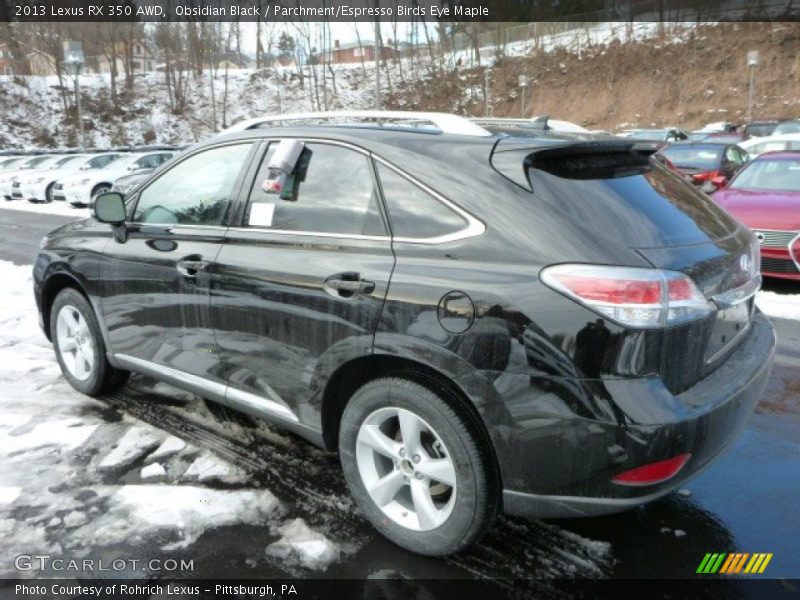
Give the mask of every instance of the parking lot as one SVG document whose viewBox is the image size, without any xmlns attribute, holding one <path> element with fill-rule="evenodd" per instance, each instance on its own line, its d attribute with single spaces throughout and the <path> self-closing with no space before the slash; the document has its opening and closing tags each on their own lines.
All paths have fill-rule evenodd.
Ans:
<svg viewBox="0 0 800 600">
<path fill-rule="evenodd" d="M 770 552 L 774 555 L 764 577 L 797 579 L 800 519 L 796 506 L 800 468 L 800 286 L 790 282 L 768 282 L 756 302 L 773 320 L 779 339 L 776 361 L 766 393 L 743 434 L 721 458 L 681 490 L 647 506 L 604 518 L 540 521 L 502 519 L 479 545 L 468 552 L 443 560 L 421 558 L 399 549 L 378 536 L 357 512 L 345 488 L 336 457 L 319 451 L 293 436 L 229 410 L 217 408 L 194 396 L 136 375 L 122 391 L 95 401 L 76 393 L 64 382 L 49 346 L 37 328 L 29 275 L 41 235 L 73 218 L 44 207 L 0 207 L 0 274 L 3 278 L 0 329 L 0 473 L 0 523 L 6 543 L 1 563 L 5 569 L 19 553 L 68 553 L 79 557 L 193 559 L 195 573 L 207 577 L 278 577 L 282 576 L 452 578 L 479 576 L 498 579 L 576 577 L 643 578 L 691 578 L 707 552 Z M 732 596 L 749 597 L 752 590 L 732 582 Z M 130 576 L 153 575 L 152 571 L 124 570 Z"/>
</svg>

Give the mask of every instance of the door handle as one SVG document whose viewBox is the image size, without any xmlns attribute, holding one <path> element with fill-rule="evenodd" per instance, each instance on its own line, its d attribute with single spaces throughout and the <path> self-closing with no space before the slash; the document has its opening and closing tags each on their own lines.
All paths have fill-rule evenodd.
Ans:
<svg viewBox="0 0 800 600">
<path fill-rule="evenodd" d="M 191 257 L 187 257 L 187 258 L 179 261 L 176 266 L 177 270 L 184 276 L 193 278 L 196 277 L 199 272 L 205 270 L 210 264 L 210 262 L 199 258 Z"/>
<path fill-rule="evenodd" d="M 341 273 L 330 277 L 325 280 L 324 288 L 327 292 L 340 297 L 349 298 L 358 295 L 373 293 L 376 283 L 360 279 L 360 273 Z"/>
</svg>

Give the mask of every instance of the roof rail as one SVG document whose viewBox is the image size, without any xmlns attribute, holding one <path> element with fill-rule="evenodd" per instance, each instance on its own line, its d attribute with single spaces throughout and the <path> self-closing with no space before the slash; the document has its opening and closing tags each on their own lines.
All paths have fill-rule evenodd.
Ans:
<svg viewBox="0 0 800 600">
<path fill-rule="evenodd" d="M 486 137 L 494 134 L 465 117 L 445 113 L 431 112 L 399 111 L 384 111 L 366 110 L 364 111 L 329 111 L 305 113 L 293 113 L 289 114 L 258 117 L 242 121 L 226 129 L 222 133 L 227 133 L 252 129 L 264 124 L 293 121 L 328 120 L 345 119 L 354 120 L 403 121 L 408 124 L 425 122 L 430 123 L 443 133 Z"/>
</svg>

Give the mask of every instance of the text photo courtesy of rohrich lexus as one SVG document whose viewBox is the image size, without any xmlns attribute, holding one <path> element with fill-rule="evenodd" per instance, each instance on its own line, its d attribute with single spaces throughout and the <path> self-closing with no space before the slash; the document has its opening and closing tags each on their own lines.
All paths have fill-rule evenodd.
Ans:
<svg viewBox="0 0 800 600">
<path fill-rule="evenodd" d="M 753 8 L 718 2 L 659 9 L 644 1 L 612 7 L 520 7 L 513 3 L 366 3 L 359 9 L 337 2 L 285 7 L 278 3 L 127 3 L 111 9 L 65 0 L 6 1 L 0 29 L 0 318 L 0 585 L 15 597 L 156 596 L 396 597 L 576 595 L 589 580 L 610 579 L 609 595 L 683 583 L 696 597 L 797 597 L 800 460 L 800 9 L 790 4 Z"/>
</svg>

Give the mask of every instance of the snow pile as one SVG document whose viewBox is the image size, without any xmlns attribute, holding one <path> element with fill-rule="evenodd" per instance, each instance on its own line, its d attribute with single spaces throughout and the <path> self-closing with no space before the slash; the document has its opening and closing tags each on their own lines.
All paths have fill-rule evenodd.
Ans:
<svg viewBox="0 0 800 600">
<path fill-rule="evenodd" d="M 331 564 L 340 559 L 343 550 L 320 532 L 310 529 L 306 524 L 303 519 L 297 518 L 282 525 L 276 529 L 281 538 L 267 547 L 265 553 L 269 556 L 283 559 L 286 565 L 295 565 L 317 570 L 325 570 Z"/>
<path fill-rule="evenodd" d="M 182 477 L 187 480 L 196 480 L 202 482 L 215 480 L 225 483 L 243 483 L 247 481 L 248 477 L 246 473 L 237 467 L 227 462 L 208 452 L 205 452 L 193 462 Z"/>
<path fill-rule="evenodd" d="M 280 506 L 273 494 L 265 490 L 215 490 L 192 486 L 148 485 L 132 485 L 122 487 L 110 496 L 110 510 L 97 521 L 93 537 L 94 544 L 113 545 L 127 543 L 141 538 L 142 532 L 171 531 L 178 539 L 163 546 L 163 551 L 185 547 L 196 541 L 207 529 L 241 524 L 255 526 L 269 525 L 279 513 Z"/>
<path fill-rule="evenodd" d="M 99 471 L 107 471 L 128 466 L 162 444 L 164 438 L 164 434 L 151 426 L 143 424 L 138 424 L 129 428 L 119 440 L 115 448 L 102 459 L 98 466 Z"/>
<path fill-rule="evenodd" d="M 771 317 L 786 319 L 800 320 L 800 293 L 794 294 L 780 294 L 773 292 L 765 291 L 761 291 L 757 293 L 756 302 L 757 306 L 766 314 Z"/>
</svg>

